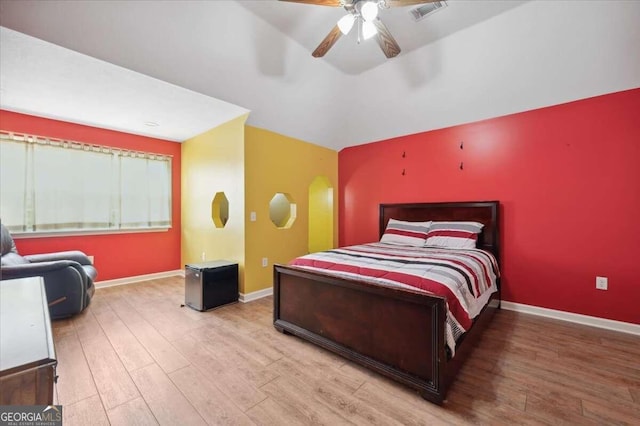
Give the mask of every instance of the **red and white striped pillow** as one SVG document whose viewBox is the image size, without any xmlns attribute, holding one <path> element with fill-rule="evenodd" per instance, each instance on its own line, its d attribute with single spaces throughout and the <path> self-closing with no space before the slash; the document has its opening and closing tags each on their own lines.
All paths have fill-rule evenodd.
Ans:
<svg viewBox="0 0 640 426">
<path fill-rule="evenodd" d="M 479 235 L 485 225 L 477 222 L 439 222 L 433 221 L 427 235 L 425 246 L 462 249 L 475 248 Z"/>
<path fill-rule="evenodd" d="M 397 220 L 390 218 L 384 233 L 379 242 L 401 245 L 420 247 L 424 246 L 431 222 L 410 222 Z"/>
</svg>

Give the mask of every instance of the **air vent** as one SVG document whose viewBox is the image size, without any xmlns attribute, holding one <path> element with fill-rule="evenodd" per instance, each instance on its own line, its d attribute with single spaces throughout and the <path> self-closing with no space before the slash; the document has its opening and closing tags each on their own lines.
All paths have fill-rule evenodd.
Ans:
<svg viewBox="0 0 640 426">
<path fill-rule="evenodd" d="M 416 22 L 421 20 L 425 18 L 426 16 L 430 15 L 438 10 L 447 6 L 446 1 L 439 1 L 437 2 L 427 3 L 410 10 L 410 12 Z"/>
</svg>

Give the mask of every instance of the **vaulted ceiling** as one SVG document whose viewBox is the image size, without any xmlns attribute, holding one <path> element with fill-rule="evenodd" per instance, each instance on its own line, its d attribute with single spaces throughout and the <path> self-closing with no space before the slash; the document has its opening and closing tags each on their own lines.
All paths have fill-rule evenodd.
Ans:
<svg viewBox="0 0 640 426">
<path fill-rule="evenodd" d="M 253 1 L 20 1 L 0 0 L 0 108 L 181 141 L 250 110 L 248 123 L 334 149 L 512 113 L 640 86 L 640 1 L 449 1 L 447 7 L 417 23 L 408 16 L 408 8 L 383 11 L 381 16 L 403 50 L 399 56 L 388 61 L 373 41 L 357 44 L 352 37 L 344 37 L 321 59 L 312 58 L 310 53 L 345 11 L 341 9 L 265 0 Z M 159 123 L 157 127 L 144 126 L 147 120 Z"/>
</svg>

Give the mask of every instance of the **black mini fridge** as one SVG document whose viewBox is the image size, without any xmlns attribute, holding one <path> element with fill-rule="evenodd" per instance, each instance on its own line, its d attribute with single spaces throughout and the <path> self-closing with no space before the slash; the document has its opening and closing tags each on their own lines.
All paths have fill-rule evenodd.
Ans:
<svg viewBox="0 0 640 426">
<path fill-rule="evenodd" d="M 221 260 L 213 261 L 186 265 L 185 270 L 185 305 L 199 311 L 204 311 L 227 304 L 237 302 L 239 297 L 238 282 L 238 263 Z"/>
</svg>

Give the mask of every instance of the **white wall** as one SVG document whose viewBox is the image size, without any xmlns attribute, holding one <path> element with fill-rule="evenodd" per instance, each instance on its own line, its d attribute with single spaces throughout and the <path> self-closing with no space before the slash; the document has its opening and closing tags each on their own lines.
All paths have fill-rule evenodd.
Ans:
<svg viewBox="0 0 640 426">
<path fill-rule="evenodd" d="M 640 87 L 640 1 L 532 1 L 410 53 L 389 65 L 376 68 L 355 79 L 359 95 L 355 99 L 357 103 L 345 128 L 345 133 L 352 144 L 364 143 L 523 111 L 628 89 Z"/>
<path fill-rule="evenodd" d="M 3 25 L 115 64 L 252 110 L 247 124 L 336 149 L 351 145 L 385 139 L 556 104 L 640 86 L 640 1 L 549 1 L 533 0 L 389 61 L 359 75 L 345 74 L 325 61 L 312 58 L 308 49 L 288 36 L 288 29 L 267 22 L 236 1 L 173 2 L 165 1 L 115 2 L 111 1 L 26 1 L 0 3 Z M 297 6 L 306 13 L 301 22 L 313 22 L 316 8 Z M 270 7 L 280 10 L 281 3 L 273 0 Z"/>
</svg>

